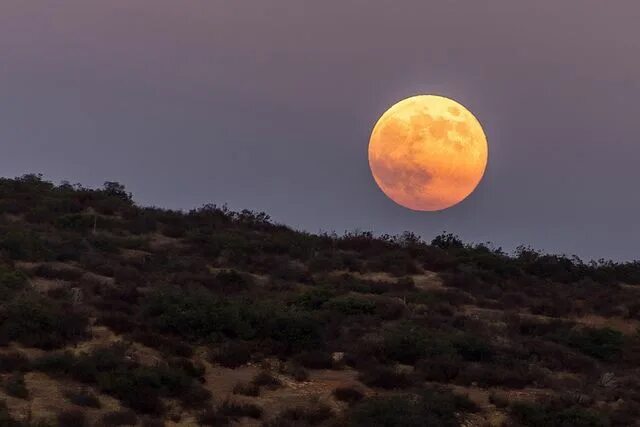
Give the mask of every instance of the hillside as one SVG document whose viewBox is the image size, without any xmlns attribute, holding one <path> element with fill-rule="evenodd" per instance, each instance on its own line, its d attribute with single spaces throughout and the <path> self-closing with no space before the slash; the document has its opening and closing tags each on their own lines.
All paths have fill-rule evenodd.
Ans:
<svg viewBox="0 0 640 427">
<path fill-rule="evenodd" d="M 272 223 L 264 213 L 230 211 L 213 205 L 182 212 L 137 206 L 121 184 L 109 183 L 97 191 L 66 183 L 56 186 L 35 175 L 0 180 L 0 426 L 169 425 L 362 426 L 640 426 L 640 263 L 583 262 L 576 258 L 543 254 L 525 247 L 510 255 L 488 245 L 469 245 L 446 233 L 427 243 L 412 234 L 376 238 L 369 233 L 315 236 Z"/>
</svg>

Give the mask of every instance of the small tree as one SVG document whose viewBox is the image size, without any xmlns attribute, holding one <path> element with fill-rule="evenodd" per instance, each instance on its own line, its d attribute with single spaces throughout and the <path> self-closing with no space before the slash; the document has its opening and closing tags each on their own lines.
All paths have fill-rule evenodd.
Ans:
<svg viewBox="0 0 640 427">
<path fill-rule="evenodd" d="M 124 185 L 117 182 L 110 181 L 106 181 L 103 186 L 103 192 L 110 196 L 118 198 L 128 202 L 132 202 L 132 194 L 126 191 L 126 189 Z"/>
</svg>

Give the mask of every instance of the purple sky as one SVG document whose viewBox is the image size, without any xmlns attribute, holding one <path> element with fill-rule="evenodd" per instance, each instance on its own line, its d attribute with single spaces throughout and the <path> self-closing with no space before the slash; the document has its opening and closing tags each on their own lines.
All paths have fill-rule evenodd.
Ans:
<svg viewBox="0 0 640 427">
<path fill-rule="evenodd" d="M 173 208 L 190 208 L 209 202 L 267 211 L 277 221 L 312 231 L 360 229 L 394 233 L 410 230 L 427 238 L 447 229 L 470 241 L 492 241 L 508 249 L 524 243 L 546 250 L 578 254 L 585 257 L 640 258 L 640 103 L 640 2 L 634 0 L 439 1 L 301 0 L 240 1 L 194 0 L 56 0 L 46 1 L 2 0 L 0 4 L 0 175 L 10 177 L 36 171 L 55 181 L 63 179 L 95 186 L 106 180 L 123 181 L 141 203 Z M 469 200 L 439 214 L 412 212 L 392 203 L 376 186 L 367 167 L 367 146 L 371 128 L 381 113 L 398 99 L 421 93 L 446 94 L 467 106 L 482 121 L 489 140 L 489 165 L 483 181 Z"/>
</svg>

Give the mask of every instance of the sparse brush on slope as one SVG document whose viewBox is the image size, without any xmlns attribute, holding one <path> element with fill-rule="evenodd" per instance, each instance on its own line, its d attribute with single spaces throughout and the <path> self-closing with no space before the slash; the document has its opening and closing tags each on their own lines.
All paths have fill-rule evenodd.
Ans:
<svg viewBox="0 0 640 427">
<path fill-rule="evenodd" d="M 35 174 L 15 179 L 0 179 L 0 367 L 4 390 L 13 395 L 6 410 L 0 407 L 0 424 L 17 425 L 14 401 L 44 399 L 39 381 L 52 381 L 68 392 L 52 398 L 61 415 L 42 422 L 84 423 L 80 406 L 87 408 L 87 420 L 108 425 L 166 420 L 219 426 L 247 416 L 261 419 L 265 425 L 318 424 L 334 421 L 348 425 L 459 425 L 470 412 L 481 418 L 496 409 L 512 422 L 528 425 L 555 417 L 584 425 L 627 425 L 640 415 L 639 360 L 640 290 L 640 262 L 584 262 L 574 257 L 546 254 L 524 247 L 509 255 L 488 244 L 466 244 L 452 234 L 441 234 L 428 243 L 412 233 L 377 237 L 371 232 L 352 232 L 341 235 L 304 233 L 271 221 L 267 214 L 249 211 L 233 212 L 224 206 L 208 205 L 187 212 L 137 206 L 124 186 L 110 181 L 101 189 L 50 183 Z M 493 398 L 493 408 L 477 408 L 446 387 L 470 387 L 488 395 L 494 388 L 517 394 L 537 390 L 554 397 L 585 390 L 578 403 L 561 400 L 524 405 Z M 288 402 L 294 390 L 316 390 L 322 401 Z M 126 410 L 113 412 L 113 398 Z M 427 383 L 442 386 L 424 389 Z M 614 379 L 601 380 L 609 372 Z"/>
</svg>

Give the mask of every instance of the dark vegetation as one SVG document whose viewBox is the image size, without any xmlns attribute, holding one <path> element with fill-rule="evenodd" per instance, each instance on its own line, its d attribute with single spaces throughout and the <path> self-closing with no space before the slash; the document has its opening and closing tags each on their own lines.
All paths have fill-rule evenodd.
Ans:
<svg viewBox="0 0 640 427">
<path fill-rule="evenodd" d="M 78 406 L 88 407 L 95 408 L 101 408 L 101 403 L 97 396 L 90 391 L 86 389 L 82 389 L 75 391 L 70 391 L 66 392 L 66 396 L 70 402 Z"/>
<path fill-rule="evenodd" d="M 97 348 L 91 353 L 75 356 L 68 352 L 51 353 L 34 361 L 33 368 L 50 374 L 68 376 L 81 383 L 96 385 L 103 392 L 121 400 L 123 404 L 142 413 L 160 414 L 165 409 L 161 397 L 175 397 L 187 406 L 200 406 L 208 402 L 211 394 L 193 379 L 200 373 L 181 364 L 156 365 L 152 367 L 140 365 L 126 358 L 126 347 L 122 345 L 114 345 L 107 348 Z"/>
<path fill-rule="evenodd" d="M 458 425 L 467 417 L 485 411 L 444 387 L 452 385 L 490 389 L 492 407 L 507 414 L 512 425 L 628 426 L 640 418 L 640 335 L 632 329 L 640 317 L 640 262 L 583 261 L 575 257 L 544 254 L 523 246 L 511 255 L 489 244 L 465 244 L 452 234 L 441 234 L 428 243 L 413 234 L 376 237 L 369 232 L 309 235 L 272 222 L 266 214 L 209 205 L 186 212 L 136 206 L 124 187 L 111 181 L 98 191 L 66 183 L 56 186 L 33 174 L 16 179 L 0 179 L 0 373 L 3 393 L 13 398 L 31 399 L 24 376 L 35 371 L 79 386 L 64 393 L 71 406 L 52 421 L 66 426 L 90 423 L 84 411 L 101 409 L 98 393 L 114 397 L 127 409 L 100 415 L 102 425 L 123 425 L 173 416 L 169 408 L 179 407 L 197 417 L 201 425 L 223 425 L 244 417 L 260 419 L 268 426 L 317 425 L 334 421 L 356 426 Z M 250 381 L 235 385 L 233 400 L 208 393 L 204 361 L 232 369 L 268 360 L 281 360 L 281 374 L 300 382 L 309 381 L 310 371 L 354 369 L 361 384 L 327 391 L 346 408 L 339 414 L 320 402 L 267 414 L 268 407 L 248 402 L 287 386 L 266 369 Z M 120 337 L 116 344 L 72 351 L 91 338 L 95 326 L 105 327 Z M 160 361 L 146 364 L 132 356 L 135 345 L 147 346 L 161 355 Z M 506 389 L 526 394 L 530 389 L 544 390 L 549 399 L 508 400 Z M 16 420 L 0 405 L 0 425 L 28 425 Z M 42 350 L 43 355 L 27 357 L 21 347 Z M 583 319 L 615 319 L 617 323 L 587 322 Z"/>
<path fill-rule="evenodd" d="M 364 400 L 353 409 L 350 415 L 350 425 L 355 426 L 416 427 L 433 425 L 442 427 L 459 425 L 463 414 L 475 412 L 478 408 L 465 397 L 444 391 L 426 389 L 413 394 L 398 394 L 385 397 L 377 397 Z"/>
</svg>

